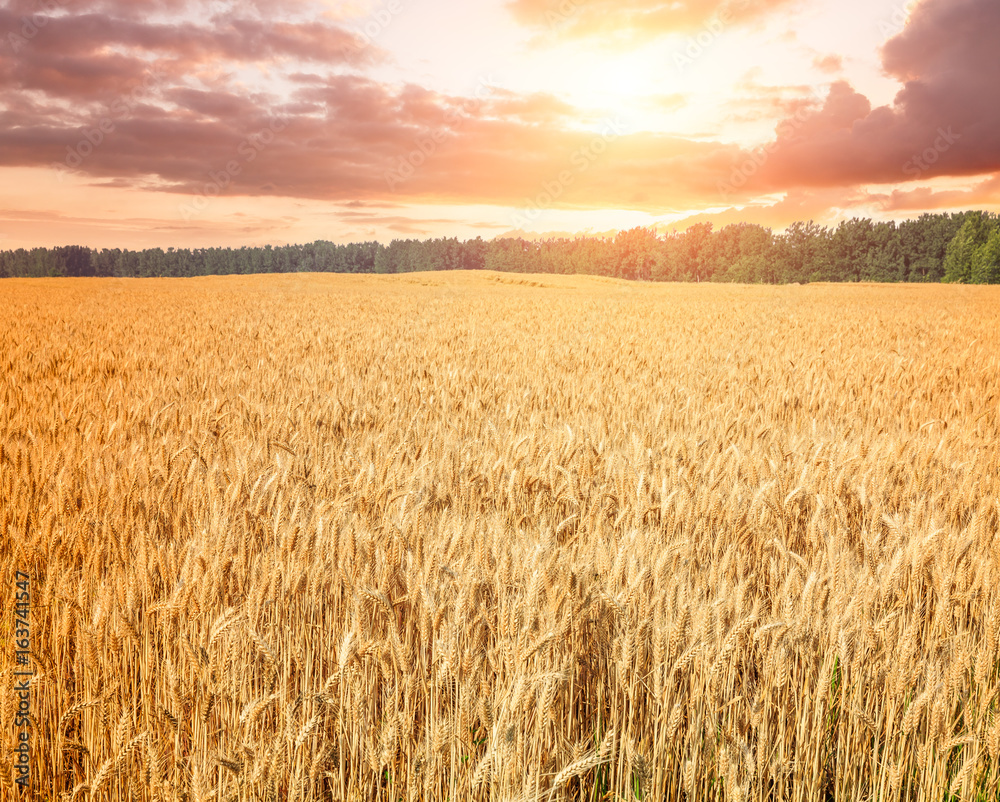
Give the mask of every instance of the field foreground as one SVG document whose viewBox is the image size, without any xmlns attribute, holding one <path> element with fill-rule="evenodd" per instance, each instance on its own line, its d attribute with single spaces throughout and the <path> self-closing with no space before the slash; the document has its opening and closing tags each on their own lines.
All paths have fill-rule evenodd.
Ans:
<svg viewBox="0 0 1000 802">
<path fill-rule="evenodd" d="M 31 576 L 32 716 L 32 800 L 206 800 L 980 800 L 1000 798 L 1000 437 L 1000 293 L 989 288 L 890 286 L 772 287 L 645 285 L 582 277 L 516 276 L 482 273 L 367 277 L 303 275 L 162 280 L 5 280 L 0 288 L 0 710 L 0 799 L 14 799 L 14 571 Z"/>
</svg>

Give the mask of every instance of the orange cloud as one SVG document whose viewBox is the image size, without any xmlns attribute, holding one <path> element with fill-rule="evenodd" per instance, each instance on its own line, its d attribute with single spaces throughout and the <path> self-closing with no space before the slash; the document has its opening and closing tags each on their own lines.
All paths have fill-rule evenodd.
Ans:
<svg viewBox="0 0 1000 802">
<path fill-rule="evenodd" d="M 757 91 L 746 106 L 786 114 L 772 142 L 753 154 L 731 144 L 628 130 L 612 119 L 595 131 L 582 131 L 575 109 L 549 93 L 516 94 L 484 83 L 474 98 L 451 95 L 413 84 L 389 85 L 355 73 L 380 55 L 378 50 L 356 47 L 357 37 L 339 25 L 267 16 L 269 5 L 240 4 L 203 22 L 150 22 L 135 9 L 174 11 L 210 7 L 176 0 L 135 4 L 97 0 L 82 4 L 87 13 L 55 16 L 17 52 L 0 51 L 0 166 L 63 165 L 104 186 L 122 186 L 208 198 L 216 194 L 375 201 L 640 210 L 661 214 L 734 204 L 728 215 L 776 224 L 861 202 L 852 187 L 938 176 L 1000 174 L 1000 56 L 992 37 L 1000 27 L 1000 6 L 993 0 L 927 0 L 917 7 L 906 30 L 885 46 L 885 69 L 905 82 L 893 106 L 877 108 L 845 82 L 835 82 L 823 99 L 788 100 L 788 87 Z M 582 35 L 591 21 L 625 29 L 663 30 L 700 24 L 727 9 L 737 22 L 768 13 L 789 0 L 675 2 L 579 0 L 571 25 Z M 236 76 L 241 68 L 262 62 L 271 70 L 273 81 L 250 91 Z M 512 10 L 527 23 L 544 24 L 547 5 L 540 0 L 513 0 Z M 887 209 L 908 203 L 945 203 L 946 194 L 886 196 Z M 17 28 L 24 2 L 0 10 L 0 30 Z M 782 203 L 736 210 L 735 206 L 780 193 L 788 195 Z M 684 103 L 683 94 L 663 97 L 665 109 Z M 278 9 L 302 9 L 302 3 L 287 2 Z"/>
<path fill-rule="evenodd" d="M 722 211 L 692 215 L 662 228 L 682 231 L 695 224 L 709 222 L 720 228 L 730 224 L 747 223 L 756 224 L 777 230 L 782 230 L 792 223 L 799 221 L 813 220 L 821 224 L 832 224 L 846 210 L 867 205 L 871 201 L 870 197 L 850 188 L 830 188 L 818 190 L 799 190 L 790 192 L 778 202 L 729 208 Z"/>
<path fill-rule="evenodd" d="M 994 207 L 1000 204 L 1000 175 L 995 175 L 977 183 L 968 189 L 956 190 L 936 190 L 930 187 L 919 187 L 912 190 L 894 190 L 888 194 L 874 194 L 869 198 L 879 204 L 884 211 L 891 212 L 929 211 L 943 209 L 960 209 L 984 207 Z"/>
<path fill-rule="evenodd" d="M 725 27 L 734 24 L 741 24 L 760 18 L 792 4 L 796 0 L 510 0 L 508 7 L 516 19 L 522 24 L 563 36 L 574 37 L 617 35 L 632 38 L 646 38 L 669 32 L 690 32 L 709 26 Z"/>
<path fill-rule="evenodd" d="M 444 95 L 413 84 L 396 88 L 353 74 L 327 75 L 290 70 L 286 95 L 250 94 L 222 78 L 208 88 L 195 88 L 184 80 L 188 62 L 114 56 L 103 62 L 95 53 L 121 36 L 112 24 L 101 29 L 90 21 L 62 19 L 78 36 L 62 56 L 55 53 L 65 32 L 54 27 L 28 60 L 0 62 L 0 94 L 6 110 L 0 113 L 0 164 L 11 166 L 63 165 L 102 182 L 160 191 L 209 196 L 220 193 L 345 200 L 356 199 L 522 205 L 559 182 L 556 203 L 591 208 L 684 208 L 714 195 L 714 176 L 739 155 L 735 148 L 655 134 L 631 134 L 608 123 L 604 132 L 581 132 L 573 107 L 544 92 L 523 96 L 485 84 L 474 98 Z M 148 55 L 179 55 L 183 45 L 144 30 Z M 91 81 L 81 81 L 60 67 L 58 59 L 78 57 L 90 66 Z M 275 51 L 285 47 L 284 33 L 271 44 Z M 242 55 L 223 45 L 218 57 Z M 114 94 L 123 87 L 137 87 L 124 96 Z"/>
<path fill-rule="evenodd" d="M 812 62 L 816 68 L 826 73 L 839 74 L 843 69 L 843 58 L 835 54 L 829 54 L 822 56 L 817 55 Z"/>
</svg>

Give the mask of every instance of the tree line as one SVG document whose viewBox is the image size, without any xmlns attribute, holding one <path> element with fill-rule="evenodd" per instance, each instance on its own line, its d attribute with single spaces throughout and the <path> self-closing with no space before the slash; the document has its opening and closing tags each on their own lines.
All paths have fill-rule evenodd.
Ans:
<svg viewBox="0 0 1000 802">
<path fill-rule="evenodd" d="M 811 222 L 794 224 L 780 234 L 757 224 L 737 223 L 716 230 L 707 222 L 664 235 L 640 227 L 603 238 L 556 238 L 536 242 L 515 238 L 459 241 L 455 238 L 393 240 L 388 246 L 373 242 L 338 244 L 326 241 L 277 247 L 121 250 L 73 246 L 0 251 L 0 277 L 81 276 L 149 277 L 302 272 L 385 273 L 459 269 L 530 273 L 590 274 L 637 280 L 702 282 L 783 283 L 825 281 L 1000 283 L 1000 216 L 987 212 L 926 214 L 900 223 L 855 218 L 830 229 Z"/>
</svg>

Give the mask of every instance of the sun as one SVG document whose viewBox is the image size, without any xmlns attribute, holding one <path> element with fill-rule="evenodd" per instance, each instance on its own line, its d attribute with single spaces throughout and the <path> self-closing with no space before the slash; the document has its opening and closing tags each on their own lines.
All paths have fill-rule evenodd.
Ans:
<svg viewBox="0 0 1000 802">
<path fill-rule="evenodd" d="M 602 119 L 617 118 L 631 131 L 662 131 L 671 129 L 670 105 L 662 103 L 664 98 L 677 97 L 678 88 L 669 70 L 665 70 L 662 56 L 643 48 L 632 52 L 595 54 L 582 49 L 555 54 L 551 61 L 552 68 L 546 70 L 546 86 L 579 110 L 581 126 L 599 124 Z"/>
</svg>

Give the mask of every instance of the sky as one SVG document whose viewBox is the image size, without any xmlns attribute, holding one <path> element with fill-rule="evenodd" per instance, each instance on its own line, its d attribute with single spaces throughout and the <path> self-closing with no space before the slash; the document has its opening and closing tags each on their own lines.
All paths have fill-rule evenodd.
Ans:
<svg viewBox="0 0 1000 802">
<path fill-rule="evenodd" d="M 681 230 L 696 222 L 754 222 L 780 230 L 798 219 L 829 225 L 854 217 L 900 220 L 927 212 L 1000 207 L 1000 7 L 998 0 L 463 0 L 8 0 L 0 5 L 0 249 L 77 244 L 98 248 L 199 247 L 428 238 L 601 234 L 638 226 Z"/>
</svg>

